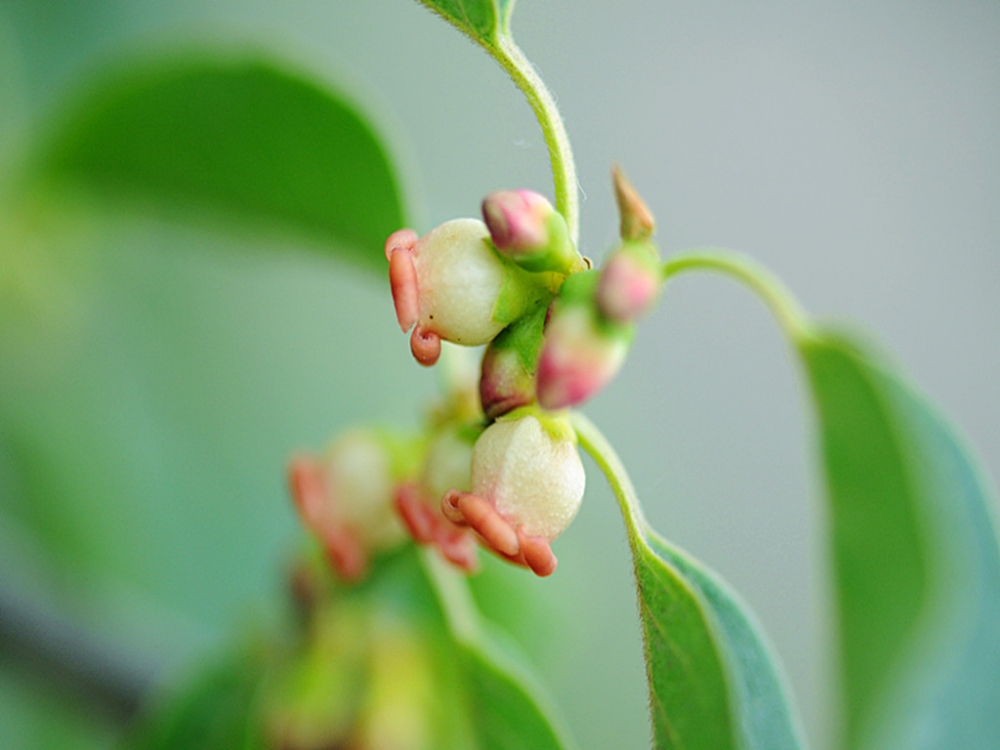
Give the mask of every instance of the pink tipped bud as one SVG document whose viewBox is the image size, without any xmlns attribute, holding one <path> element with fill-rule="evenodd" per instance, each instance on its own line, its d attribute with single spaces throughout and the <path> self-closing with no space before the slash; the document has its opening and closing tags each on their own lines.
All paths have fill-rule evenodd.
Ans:
<svg viewBox="0 0 1000 750">
<path fill-rule="evenodd" d="M 615 376 L 623 363 L 634 329 L 633 325 L 621 325 L 607 319 L 599 311 L 596 300 L 597 287 L 600 280 L 600 272 L 593 270 L 571 275 L 565 282 L 558 297 L 551 306 L 544 333 L 544 342 L 538 367 L 537 386 L 538 403 L 545 409 L 558 409 L 576 405 L 596 394 Z"/>
<path fill-rule="evenodd" d="M 661 285 L 661 274 L 655 249 L 646 243 L 627 243 L 614 253 L 602 271 L 601 278 L 597 286 L 596 299 L 599 309 L 609 319 L 618 323 L 631 323 L 650 311 L 655 301 Z"/>
<path fill-rule="evenodd" d="M 554 213 L 554 208 L 544 196 L 529 190 L 522 189 L 513 191 L 500 191 L 492 193 L 485 198 L 482 204 L 482 213 L 494 244 L 497 248 L 513 257 L 522 254 L 531 254 L 545 249 L 549 242 L 548 218 Z"/>
<path fill-rule="evenodd" d="M 539 305 L 536 309 L 526 314 L 503 331 L 488 347 L 482 361 L 480 384 L 480 401 L 483 410 L 489 420 L 494 420 L 516 408 L 533 403 L 536 399 L 535 389 L 538 360 L 543 340 L 543 331 L 547 310 L 547 306 Z"/>
<path fill-rule="evenodd" d="M 519 352 L 510 348 L 498 348 L 492 343 L 487 349 L 482 361 L 482 373 L 480 381 L 480 400 L 487 419 L 494 420 L 516 408 L 530 404 L 536 400 L 535 389 L 536 374 L 533 368 L 527 367 Z"/>
<path fill-rule="evenodd" d="M 572 305 L 555 311 L 546 329 L 546 339 L 540 360 L 537 381 L 538 402 L 543 408 L 555 410 L 577 405 L 590 398 L 605 387 L 616 376 L 624 361 L 628 347 L 627 337 L 611 335 L 599 329 L 595 311 L 581 305 Z"/>
<path fill-rule="evenodd" d="M 530 272 L 552 271 L 565 274 L 583 268 L 583 261 L 573 246 L 564 218 L 558 213 L 544 196 L 529 190 L 495 192 L 487 196 L 482 203 L 482 212 L 494 245 L 498 251 Z"/>
</svg>

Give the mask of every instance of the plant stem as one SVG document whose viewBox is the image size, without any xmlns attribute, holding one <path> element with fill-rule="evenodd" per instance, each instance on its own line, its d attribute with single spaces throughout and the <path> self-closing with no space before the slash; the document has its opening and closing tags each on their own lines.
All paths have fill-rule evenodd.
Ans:
<svg viewBox="0 0 1000 750">
<path fill-rule="evenodd" d="M 453 633 L 466 645 L 475 644 L 481 637 L 481 627 L 478 612 L 465 576 L 458 572 L 439 557 L 434 549 L 426 548 L 420 550 L 421 563 L 436 594 L 446 619 Z"/>
<path fill-rule="evenodd" d="M 553 174 L 556 208 L 566 220 L 574 246 L 579 244 L 579 206 L 576 170 L 570 143 L 565 127 L 553 97 L 533 66 L 517 45 L 507 34 L 497 34 L 495 45 L 486 47 L 504 68 L 525 95 L 535 114 L 544 134 L 549 154 Z"/>
<path fill-rule="evenodd" d="M 754 291 L 775 316 L 791 341 L 797 342 L 809 337 L 809 331 L 805 315 L 797 301 L 781 281 L 765 268 L 749 258 L 731 251 L 717 250 L 693 250 L 673 256 L 662 267 L 664 281 L 689 270 L 715 271 L 726 275 Z"/>
<path fill-rule="evenodd" d="M 575 431 L 581 447 L 592 457 L 606 477 L 619 505 L 630 538 L 641 536 L 647 525 L 635 488 L 622 461 L 608 440 L 594 423 L 580 411 L 570 411 L 569 417 Z"/>
</svg>

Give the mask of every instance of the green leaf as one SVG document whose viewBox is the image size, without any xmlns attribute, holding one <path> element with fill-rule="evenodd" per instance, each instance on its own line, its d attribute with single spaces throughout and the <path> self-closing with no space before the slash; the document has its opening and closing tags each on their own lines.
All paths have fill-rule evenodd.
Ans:
<svg viewBox="0 0 1000 750">
<path fill-rule="evenodd" d="M 247 750 L 264 747 L 259 729 L 257 698 L 265 667 L 263 653 L 251 647 L 217 663 L 203 667 L 192 683 L 165 701 L 157 710 L 149 712 L 126 739 L 124 746 L 127 750 L 166 750 L 186 747 L 190 750 L 213 750 L 217 748 L 236 748 Z"/>
<path fill-rule="evenodd" d="M 34 162 L 41 177 L 56 178 L 113 199 L 156 209 L 184 209 L 189 215 L 234 223 L 250 230 L 275 230 L 318 242 L 325 251 L 381 273 L 385 264 L 382 248 L 386 236 L 405 224 L 399 182 L 383 143 L 355 107 L 339 93 L 287 70 L 261 55 L 232 59 L 203 56 L 177 56 L 117 67 L 119 73 L 97 84 L 64 116 Z"/>
<path fill-rule="evenodd" d="M 914 391 L 843 335 L 819 329 L 797 339 L 818 407 L 829 498 L 833 557 L 839 618 L 839 643 L 844 700 L 844 747 L 994 748 L 1000 740 L 1000 553 L 997 540 L 996 501 L 953 429 Z"/>
<path fill-rule="evenodd" d="M 581 444 L 607 476 L 622 509 L 634 561 L 649 680 L 653 728 L 657 748 L 778 750 L 801 747 L 800 731 L 792 710 L 775 660 L 748 610 L 711 571 L 659 537 L 646 523 L 633 487 L 619 458 L 594 425 L 579 413 L 572 416 Z"/>
<path fill-rule="evenodd" d="M 676 254 L 663 266 L 666 279 L 687 270 L 710 270 L 726 274 L 753 290 L 772 311 L 803 361 L 817 407 L 827 489 L 838 626 L 837 630 L 842 717 L 838 745 L 848 750 L 875 748 L 996 748 L 1000 742 L 1000 552 L 996 496 L 952 427 L 873 353 L 845 335 L 813 324 L 780 282 L 753 261 L 737 254 L 710 250 Z"/>
<path fill-rule="evenodd" d="M 488 48 L 496 45 L 499 37 L 509 35 L 509 24 L 515 0 L 419 0 L 426 6 L 443 17 L 480 44 Z"/>
<path fill-rule="evenodd" d="M 524 747 L 536 750 L 566 750 L 576 747 L 538 680 L 533 675 L 511 642 L 499 631 L 480 618 L 463 577 L 438 559 L 434 551 L 423 554 L 424 566 L 436 591 L 451 635 L 460 653 L 469 703 L 479 747 L 483 750 L 519 750 Z"/>
</svg>

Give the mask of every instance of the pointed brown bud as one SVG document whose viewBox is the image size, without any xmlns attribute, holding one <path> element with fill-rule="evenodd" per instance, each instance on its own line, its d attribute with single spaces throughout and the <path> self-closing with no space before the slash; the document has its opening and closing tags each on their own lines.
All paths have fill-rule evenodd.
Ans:
<svg viewBox="0 0 1000 750">
<path fill-rule="evenodd" d="M 616 164 L 612 170 L 615 193 L 620 215 L 620 235 L 623 240 L 645 240 L 650 238 L 655 229 L 655 220 L 647 205 Z"/>
</svg>

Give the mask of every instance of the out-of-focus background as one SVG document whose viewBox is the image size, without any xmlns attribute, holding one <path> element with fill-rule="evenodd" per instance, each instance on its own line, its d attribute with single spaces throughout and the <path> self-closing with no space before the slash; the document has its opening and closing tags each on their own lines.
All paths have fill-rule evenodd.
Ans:
<svg viewBox="0 0 1000 750">
<path fill-rule="evenodd" d="M 283 461 L 295 447 L 320 447 L 334 433 L 357 422 L 414 423 L 435 389 L 434 374 L 415 365 L 394 319 L 386 283 L 308 252 L 266 253 L 256 237 L 234 238 L 160 220 L 75 215 L 40 232 L 45 242 L 12 241 L 0 214 L 0 581 L 6 632 L 24 634 L 43 622 L 66 651 L 153 681 L 164 681 L 269 610 L 299 535 L 283 486 Z M 843 319 L 868 331 L 965 430 L 995 477 L 1000 469 L 1000 5 L 990 2 L 916 3 L 894 0 L 834 5 L 521 0 L 514 16 L 514 34 L 556 94 L 575 147 L 582 192 L 582 250 L 597 259 L 617 236 L 608 168 L 618 161 L 656 212 L 663 251 L 714 245 L 745 251 L 777 273 L 811 312 Z M 814 746 L 823 748 L 830 718 L 822 525 L 809 405 L 775 326 L 758 302 L 725 280 L 690 277 L 671 284 L 657 313 L 643 323 L 623 375 L 587 407 L 628 464 L 654 526 L 722 573 L 754 608 L 786 666 Z M 421 232 L 449 218 L 474 215 L 485 192 L 523 186 L 551 192 L 545 146 L 524 100 L 488 56 L 412 0 L 330 1 L 0 0 L 0 171 L 9 177 L 60 103 L 93 73 L 128 55 L 183 46 L 260 47 L 346 89 L 376 121 L 405 167 L 413 216 Z M 534 656 L 583 748 L 643 747 L 648 735 L 639 632 L 623 529 L 611 496 L 595 470 L 580 517 L 556 545 L 561 567 L 553 579 L 528 583 L 535 606 L 552 610 Z M 61 684 L 54 666 L 28 658 L 10 635 L 0 646 L 0 747 L 105 747 L 115 739 L 117 716 Z"/>
</svg>

